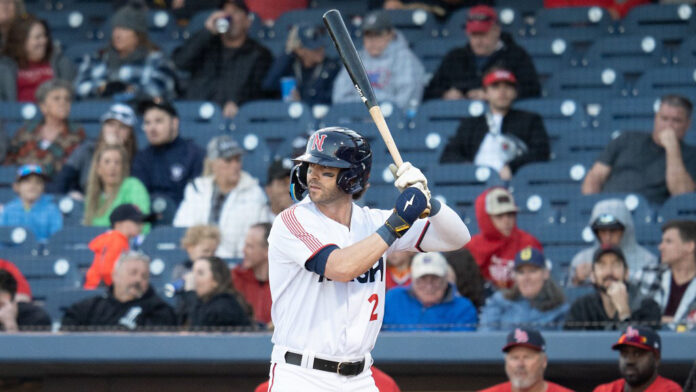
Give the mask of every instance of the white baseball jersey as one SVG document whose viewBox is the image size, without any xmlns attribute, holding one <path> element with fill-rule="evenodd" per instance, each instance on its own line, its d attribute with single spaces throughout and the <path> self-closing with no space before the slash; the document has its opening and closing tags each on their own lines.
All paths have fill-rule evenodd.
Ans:
<svg viewBox="0 0 696 392">
<path fill-rule="evenodd" d="M 385 291 L 385 256 L 392 251 L 403 250 L 418 251 L 417 247 L 428 226 L 427 220 L 418 219 L 403 237 L 395 241 L 381 258 L 365 273 L 349 282 L 332 281 L 305 268 L 305 262 L 324 247 L 333 244 L 341 248 L 345 248 L 373 234 L 386 220 L 392 212 L 353 205 L 349 228 L 323 215 L 307 196 L 303 201 L 285 210 L 275 219 L 269 237 L 269 278 L 272 297 L 272 319 L 275 328 L 272 340 L 274 344 L 286 347 L 299 353 L 309 350 L 324 358 L 352 359 L 359 358 L 370 352 L 374 345 L 383 320 Z"/>
</svg>

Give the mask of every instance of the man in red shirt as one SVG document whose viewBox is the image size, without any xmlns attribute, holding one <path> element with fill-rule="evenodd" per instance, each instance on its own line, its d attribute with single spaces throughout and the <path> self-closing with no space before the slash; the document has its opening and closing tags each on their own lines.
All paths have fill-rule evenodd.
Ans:
<svg viewBox="0 0 696 392">
<path fill-rule="evenodd" d="M 610 383 L 603 384 L 595 388 L 594 392 L 681 392 L 682 388 L 674 382 L 658 375 L 661 352 L 661 340 L 659 335 L 650 328 L 628 326 L 612 349 L 620 351 L 619 362 L 619 368 L 622 378 Z"/>
<path fill-rule="evenodd" d="M 271 321 L 270 311 L 272 302 L 268 277 L 268 236 L 270 232 L 271 223 L 260 223 L 251 226 L 247 232 L 243 250 L 244 258 L 242 262 L 232 269 L 231 273 L 234 286 L 242 295 L 252 308 L 254 315 L 254 320 L 261 324 L 268 325 Z"/>
<path fill-rule="evenodd" d="M 505 370 L 509 381 L 480 391 L 481 392 L 571 392 L 573 391 L 551 382 L 544 380 L 544 374 L 548 361 L 545 351 L 545 340 L 539 331 L 525 327 L 519 327 L 510 332 L 507 337 L 507 343 L 502 350 L 505 354 Z"/>
</svg>

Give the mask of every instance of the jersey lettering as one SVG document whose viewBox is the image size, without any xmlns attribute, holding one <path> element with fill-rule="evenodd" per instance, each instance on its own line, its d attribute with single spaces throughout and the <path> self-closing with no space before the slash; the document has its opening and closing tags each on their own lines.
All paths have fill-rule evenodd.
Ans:
<svg viewBox="0 0 696 392">
<path fill-rule="evenodd" d="M 373 294 L 368 298 L 368 302 L 374 302 L 373 307 L 370 318 L 370 321 L 375 321 L 378 319 L 378 315 L 376 311 L 379 302 L 379 298 L 378 294 Z"/>
<path fill-rule="evenodd" d="M 322 134 L 320 135 L 315 135 L 312 142 L 312 146 L 311 149 L 314 150 L 318 150 L 319 152 L 323 152 L 323 145 L 325 140 L 327 136 L 326 134 Z"/>
<path fill-rule="evenodd" d="M 351 280 L 353 281 L 357 280 L 358 283 L 374 283 L 376 280 L 376 276 L 379 271 L 380 275 L 379 280 L 384 282 L 384 265 L 383 258 L 381 258 L 376 262 L 376 266 L 374 266 L 369 270 L 355 279 Z M 331 279 L 327 278 L 320 274 L 318 281 L 320 283 L 324 281 L 324 280 L 331 281 Z"/>
</svg>

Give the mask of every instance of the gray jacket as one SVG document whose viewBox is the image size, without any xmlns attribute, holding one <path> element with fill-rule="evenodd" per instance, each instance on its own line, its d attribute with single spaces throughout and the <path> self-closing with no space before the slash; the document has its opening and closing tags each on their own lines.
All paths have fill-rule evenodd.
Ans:
<svg viewBox="0 0 696 392">
<path fill-rule="evenodd" d="M 0 57 L 0 101 L 17 101 L 17 76 L 18 66 L 14 60 L 6 56 Z M 72 82 L 76 75 L 76 66 L 66 57 L 57 51 L 55 51 L 51 59 L 50 63 L 56 78 L 65 80 Z"/>
</svg>

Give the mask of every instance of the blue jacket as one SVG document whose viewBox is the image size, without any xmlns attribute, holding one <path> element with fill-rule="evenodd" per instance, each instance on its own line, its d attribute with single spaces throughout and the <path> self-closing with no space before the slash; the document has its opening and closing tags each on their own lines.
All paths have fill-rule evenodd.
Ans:
<svg viewBox="0 0 696 392">
<path fill-rule="evenodd" d="M 477 323 L 477 312 L 470 300 L 459 295 L 453 285 L 450 284 L 442 303 L 426 308 L 420 303 L 411 290 L 411 286 L 393 288 L 386 293 L 385 306 L 385 312 L 383 330 L 405 331 L 427 330 L 432 331 L 474 331 Z"/>
<path fill-rule="evenodd" d="M 46 241 L 51 235 L 60 230 L 63 226 L 63 217 L 57 206 L 53 202 L 53 198 L 48 195 L 42 195 L 29 210 L 25 210 L 21 199 L 17 198 L 6 204 L 0 211 L 0 226 L 22 226 L 32 231 L 37 240 L 42 241 Z"/>
<path fill-rule="evenodd" d="M 145 186 L 151 195 L 165 195 L 178 204 L 182 201 L 185 184 L 202 174 L 204 154 L 203 150 L 191 140 L 178 137 L 170 143 L 164 145 L 154 146 L 150 145 L 141 150 L 135 155 L 132 166 L 131 175 L 139 179 Z"/>
<path fill-rule="evenodd" d="M 537 307 L 533 306 L 531 301 L 519 295 L 513 300 L 506 299 L 501 290 L 489 298 L 481 311 L 479 331 L 508 331 L 518 326 L 526 325 L 541 330 L 558 330 L 562 329 L 565 316 L 569 309 L 569 305 L 564 302 L 564 296 L 553 290 L 553 295 L 547 295 L 541 300 L 545 302 L 543 308 L 549 310 L 541 310 Z M 542 289 L 542 293 L 547 292 L 547 290 Z M 548 288 L 549 284 L 544 287 Z"/>
</svg>

